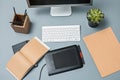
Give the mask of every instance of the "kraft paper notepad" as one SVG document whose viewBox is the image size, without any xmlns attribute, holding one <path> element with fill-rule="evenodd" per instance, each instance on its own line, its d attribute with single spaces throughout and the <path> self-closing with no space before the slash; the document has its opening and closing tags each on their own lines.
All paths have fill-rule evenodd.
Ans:
<svg viewBox="0 0 120 80">
<path fill-rule="evenodd" d="M 86 44 L 93 59 L 102 77 L 104 77 L 113 73 L 119 70 L 120 70 L 120 45 L 118 41 L 111 28 L 109 28 L 111 27 L 107 28 L 98 32 L 92 34 L 85 37 L 84 36 L 84 40 Z"/>
<path fill-rule="evenodd" d="M 23 78 L 32 67 L 40 60 L 49 49 L 50 48 L 46 45 L 36 37 L 32 39 L 20 50 L 21 51 L 16 52 L 14 56 L 11 58 L 7 64 L 7 68 L 10 73 L 13 74 L 14 77 L 18 80 L 24 79 Z"/>
</svg>

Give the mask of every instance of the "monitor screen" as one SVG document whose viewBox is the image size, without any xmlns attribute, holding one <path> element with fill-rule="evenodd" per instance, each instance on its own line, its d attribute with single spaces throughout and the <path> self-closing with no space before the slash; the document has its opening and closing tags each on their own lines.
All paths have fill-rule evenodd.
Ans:
<svg viewBox="0 0 120 80">
<path fill-rule="evenodd" d="M 51 16 L 70 16 L 72 13 L 71 6 L 80 6 L 84 5 L 82 6 L 87 5 L 92 5 L 92 0 L 27 0 L 28 6 L 28 7 L 32 8 L 35 7 L 33 8 L 40 7 L 51 7 L 51 8 L 50 12 Z"/>
<path fill-rule="evenodd" d="M 91 0 L 27 0 L 27 1 L 30 7 L 31 6 L 37 6 L 42 5 L 40 6 L 45 5 L 57 5 L 70 4 L 91 4 Z"/>
</svg>

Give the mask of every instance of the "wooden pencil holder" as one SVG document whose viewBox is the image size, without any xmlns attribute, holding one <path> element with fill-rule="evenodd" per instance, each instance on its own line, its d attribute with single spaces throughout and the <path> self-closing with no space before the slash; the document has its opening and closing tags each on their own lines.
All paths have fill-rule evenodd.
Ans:
<svg viewBox="0 0 120 80">
<path fill-rule="evenodd" d="M 28 34 L 30 29 L 30 20 L 28 15 L 15 14 L 13 20 L 11 24 L 11 26 L 15 32 L 21 33 Z"/>
</svg>

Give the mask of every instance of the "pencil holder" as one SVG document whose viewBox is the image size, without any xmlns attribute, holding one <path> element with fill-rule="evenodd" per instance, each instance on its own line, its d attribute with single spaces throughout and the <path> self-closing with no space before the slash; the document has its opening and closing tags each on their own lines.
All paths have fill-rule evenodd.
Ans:
<svg viewBox="0 0 120 80">
<path fill-rule="evenodd" d="M 16 14 L 15 13 L 13 20 L 11 24 L 11 26 L 15 32 L 21 33 L 28 34 L 30 29 L 30 20 L 28 15 Z"/>
</svg>

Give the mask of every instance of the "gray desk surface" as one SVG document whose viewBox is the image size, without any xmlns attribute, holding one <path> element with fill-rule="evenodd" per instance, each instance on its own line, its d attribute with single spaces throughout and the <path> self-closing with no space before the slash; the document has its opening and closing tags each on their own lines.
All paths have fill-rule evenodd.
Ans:
<svg viewBox="0 0 120 80">
<path fill-rule="evenodd" d="M 72 8 L 73 12 L 71 16 L 67 17 L 52 17 L 49 12 L 50 10 L 50 8 L 28 8 L 26 1 L 27 0 L 0 0 L 0 80 L 15 80 L 15 79 L 6 69 L 6 64 L 11 57 L 13 56 L 13 52 L 11 46 L 17 43 L 21 42 L 25 40 L 31 39 L 32 37 L 37 36 L 41 39 L 41 27 L 44 25 L 60 25 L 77 24 L 81 25 L 81 41 L 79 42 L 71 42 L 51 43 L 45 43 L 52 49 L 59 48 L 61 47 L 70 45 L 75 44 L 79 44 L 82 46 L 81 47 L 85 61 L 85 65 L 82 69 L 78 69 L 67 72 L 52 76 L 48 76 L 47 70 L 46 67 L 44 68 L 42 78 L 41 80 L 120 80 L 120 71 L 117 72 L 111 75 L 104 78 L 101 77 L 99 73 L 87 48 L 83 40 L 83 37 L 90 34 L 103 29 L 109 26 L 111 26 L 119 41 L 120 41 L 120 35 L 119 37 L 120 31 L 120 11 L 119 7 L 120 3 L 120 0 L 93 0 L 93 5 L 92 7 L 86 6 L 76 7 L 74 7 Z M 13 5 L 16 9 L 17 13 L 24 13 L 24 9 L 28 9 L 28 14 L 32 23 L 32 28 L 30 32 L 30 34 L 25 34 L 15 33 L 11 27 L 9 22 L 12 20 L 14 14 L 12 9 Z M 93 7 L 95 7 L 99 8 L 104 12 L 105 16 L 105 18 L 102 24 L 97 28 L 90 28 L 88 25 L 88 23 L 86 17 L 86 12 Z M 38 80 L 39 74 L 39 72 L 42 66 L 45 62 L 44 58 L 40 63 L 39 61 L 39 66 L 31 71 L 24 79 L 25 80 Z"/>
</svg>

